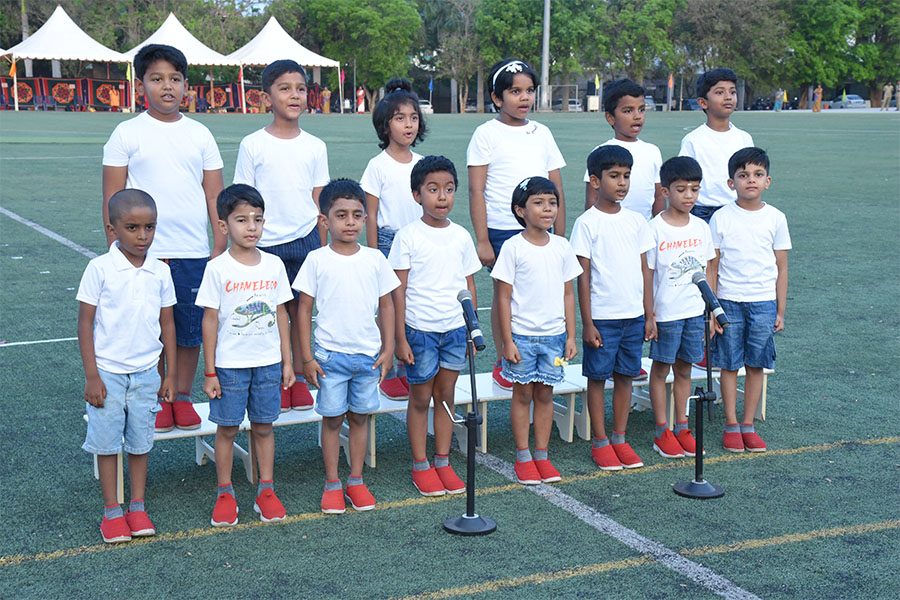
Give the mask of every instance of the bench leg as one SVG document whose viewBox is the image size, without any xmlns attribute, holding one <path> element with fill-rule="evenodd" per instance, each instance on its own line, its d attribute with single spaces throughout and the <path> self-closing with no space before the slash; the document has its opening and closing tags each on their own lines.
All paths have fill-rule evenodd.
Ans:
<svg viewBox="0 0 900 600">
<path fill-rule="evenodd" d="M 759 401 L 755 415 L 757 419 L 766 420 L 766 406 L 767 384 L 767 375 L 764 371 L 763 377 L 760 401 Z"/>
<path fill-rule="evenodd" d="M 574 441 L 574 436 L 575 414 L 574 410 L 575 406 L 575 393 L 564 394 L 565 405 L 554 401 L 553 404 L 554 415 L 553 416 L 554 422 L 559 428 L 561 439 L 570 443 Z"/>
<path fill-rule="evenodd" d="M 124 478 L 123 455 L 124 454 L 120 453 L 117 456 L 117 500 L 119 504 L 124 504 Z"/>
<path fill-rule="evenodd" d="M 245 473 L 248 480 L 251 484 L 257 483 L 255 476 L 254 463 L 253 440 L 252 435 L 248 430 L 248 448 L 251 450 L 246 450 L 235 442 L 234 443 L 234 455 L 243 462 Z"/>
<path fill-rule="evenodd" d="M 582 411 L 576 411 L 573 408 L 574 416 L 574 423 L 576 432 L 581 439 L 586 440 L 590 440 L 590 416 L 587 401 L 587 392 L 585 391 L 582 395 Z"/>
<path fill-rule="evenodd" d="M 208 459 L 215 462 L 214 448 L 205 440 L 203 436 L 199 436 L 195 438 L 195 460 L 196 464 L 201 466 L 205 465 Z"/>
</svg>

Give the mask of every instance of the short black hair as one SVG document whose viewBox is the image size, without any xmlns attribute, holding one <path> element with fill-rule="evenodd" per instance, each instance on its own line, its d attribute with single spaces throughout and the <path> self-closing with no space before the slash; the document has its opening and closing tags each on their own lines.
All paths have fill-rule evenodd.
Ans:
<svg viewBox="0 0 900 600">
<path fill-rule="evenodd" d="M 426 133 L 426 124 L 420 107 L 418 95 L 412 89 L 411 83 L 405 79 L 392 79 L 385 84 L 385 95 L 376 105 L 372 114 L 373 125 L 380 140 L 378 146 L 383 149 L 387 148 L 390 142 L 389 135 L 390 122 L 401 106 L 408 103 L 413 106 L 418 116 L 418 132 L 411 145 L 415 146 L 417 142 L 423 141 Z"/>
<path fill-rule="evenodd" d="M 154 213 L 157 213 L 156 203 L 148 193 L 142 190 L 130 188 L 121 190 L 112 195 L 108 202 L 108 217 L 110 224 L 114 225 L 122 218 L 124 214 L 137 207 L 147 207 L 152 209 Z"/>
<path fill-rule="evenodd" d="M 521 73 L 529 76 L 532 80 L 534 86 L 537 87 L 538 83 L 538 76 L 535 70 L 526 63 L 520 60 L 514 59 L 504 59 L 494 64 L 489 73 L 489 80 L 490 84 L 489 89 L 490 93 L 502 99 L 503 92 L 512 86 L 515 75 Z"/>
<path fill-rule="evenodd" d="M 259 192 L 252 186 L 244 184 L 233 184 L 220 192 L 217 198 L 217 215 L 220 220 L 226 221 L 231 214 L 240 203 L 245 203 L 264 212 L 265 208 L 265 204 L 263 199 Z"/>
<path fill-rule="evenodd" d="M 700 165 L 694 158 L 686 156 L 676 156 L 667 160 L 661 165 L 659 173 L 661 187 L 669 188 L 676 181 L 698 182 L 702 181 L 702 170 Z"/>
<path fill-rule="evenodd" d="M 603 103 L 604 111 L 609 114 L 613 114 L 618 105 L 619 100 L 624 96 L 630 96 L 644 99 L 646 92 L 645 88 L 627 78 L 612 81 L 604 87 L 603 96 Z"/>
<path fill-rule="evenodd" d="M 633 165 L 633 156 L 627 149 L 615 144 L 610 144 L 597 147 L 589 155 L 587 161 L 587 167 L 589 175 L 594 175 L 600 178 L 603 171 L 617 166 L 631 168 Z"/>
<path fill-rule="evenodd" d="M 427 175 L 431 173 L 444 171 L 450 173 L 453 178 L 454 186 L 458 186 L 458 181 L 457 172 L 452 161 L 444 156 L 432 155 L 428 155 L 417 162 L 413 168 L 410 176 L 411 190 L 416 192 L 422 186 Z"/>
<path fill-rule="evenodd" d="M 300 64 L 293 60 L 287 59 L 277 60 L 268 65 L 263 71 L 261 77 L 261 86 L 263 91 L 267 93 L 271 93 L 271 88 L 275 81 L 281 76 L 286 73 L 300 73 L 304 80 L 304 83 L 308 83 L 308 78 L 304 69 Z"/>
<path fill-rule="evenodd" d="M 758 147 L 746 147 L 734 153 L 730 158 L 728 162 L 728 167 L 729 179 L 733 179 L 736 171 L 751 164 L 762 166 L 768 175 L 770 164 L 769 158 L 765 150 Z"/>
<path fill-rule="evenodd" d="M 696 86 L 697 98 L 705 98 L 709 91 L 720 81 L 729 81 L 733 83 L 737 83 L 737 75 L 731 68 L 715 68 L 704 73 L 697 79 Z"/>
<path fill-rule="evenodd" d="M 183 53 L 173 46 L 161 44 L 150 44 L 141 48 L 135 56 L 134 61 L 135 74 L 137 78 L 143 80 L 147 70 L 153 62 L 160 60 L 164 60 L 172 65 L 182 76 L 187 77 L 187 61 Z"/>
<path fill-rule="evenodd" d="M 364 213 L 366 209 L 365 193 L 358 182 L 348 178 L 339 178 L 331 180 L 328 184 L 324 186 L 319 196 L 319 201 L 320 213 L 327 216 L 332 205 L 335 200 L 342 198 L 359 201 L 362 205 Z"/>
<path fill-rule="evenodd" d="M 511 208 L 513 215 L 518 223 L 525 227 L 526 224 L 523 218 L 517 214 L 515 208 L 520 207 L 525 208 L 529 197 L 540 194 L 553 194 L 559 201 L 559 194 L 554 182 L 544 177 L 536 176 L 534 177 L 526 178 L 515 187 L 512 195 Z"/>
</svg>

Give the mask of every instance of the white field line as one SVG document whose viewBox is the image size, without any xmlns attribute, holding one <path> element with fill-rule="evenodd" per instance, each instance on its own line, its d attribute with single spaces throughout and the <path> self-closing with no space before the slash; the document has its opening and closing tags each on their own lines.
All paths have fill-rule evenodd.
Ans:
<svg viewBox="0 0 900 600">
<path fill-rule="evenodd" d="M 85 256 L 90 259 L 94 258 L 98 255 L 92 251 L 36 223 L 18 215 L 1 206 L 0 212 L 10 218 L 29 227 L 42 234 Z"/>
</svg>

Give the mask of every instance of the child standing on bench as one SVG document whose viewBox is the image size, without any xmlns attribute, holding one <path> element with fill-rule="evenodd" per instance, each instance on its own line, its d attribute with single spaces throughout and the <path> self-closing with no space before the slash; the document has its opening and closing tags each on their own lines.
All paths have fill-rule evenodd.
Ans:
<svg viewBox="0 0 900 600">
<path fill-rule="evenodd" d="M 359 184 L 349 179 L 336 179 L 327 184 L 319 195 L 320 223 L 326 226 L 331 237 L 330 244 L 310 253 L 292 285 L 300 293 L 298 320 L 301 327 L 301 355 L 306 380 L 318 389 L 315 411 L 322 416 L 321 444 L 326 474 L 325 486 L 321 501 L 321 511 L 327 514 L 340 514 L 346 511 L 345 495 L 355 510 L 372 510 L 377 502 L 363 482 L 362 474 L 367 442 L 369 415 L 380 408 L 378 386 L 392 366 L 394 343 L 394 314 L 390 294 L 400 283 L 380 250 L 362 246 L 356 241 L 366 223 L 365 194 Z M 341 429 L 345 416 L 349 423 L 350 474 L 345 493 L 338 475 Z M 313 303 L 318 309 L 315 334 L 315 349 L 310 348 Z"/>
<path fill-rule="evenodd" d="M 218 485 L 217 498 L 211 520 L 212 526 L 232 526 L 238 523 L 238 510 L 231 478 L 235 437 L 246 413 L 250 422 L 259 473 L 259 482 L 254 509 L 264 522 L 279 521 L 285 518 L 285 509 L 275 494 L 273 479 L 274 448 L 273 425 L 280 415 L 281 391 L 289 388 L 296 381 L 291 362 L 289 332 L 286 304 L 293 298 L 283 262 L 278 256 L 260 251 L 257 246 L 263 232 L 265 207 L 263 199 L 254 187 L 236 183 L 222 191 L 217 199 L 218 227 L 230 240 L 230 249 L 209 262 L 197 295 L 197 305 L 205 308 L 202 324 L 205 367 L 204 390 L 210 399 L 209 420 L 216 424 L 215 457 Z"/>
<path fill-rule="evenodd" d="M 755 431 L 753 422 L 761 396 L 765 370 L 774 368 L 775 350 L 774 333 L 783 330 L 788 282 L 787 251 L 792 247 L 785 214 L 761 200 L 763 192 L 770 184 L 769 159 L 765 151 L 756 147 L 748 147 L 734 153 L 728 161 L 729 187 L 737 193 L 737 201 L 724 206 L 713 215 L 710 224 L 716 257 L 710 264 L 708 280 L 712 289 L 716 292 L 730 325 L 723 330 L 713 319 L 716 335 L 709 346 L 712 364 L 721 368 L 721 389 L 726 419 L 723 443 L 725 450 L 733 452 L 764 452 L 767 446 Z M 742 366 L 746 368 L 743 420 L 738 424 L 736 409 L 737 372 Z"/>
<path fill-rule="evenodd" d="M 561 481 L 561 475 L 548 459 L 548 445 L 553 423 L 553 385 L 564 380 L 561 359 L 569 360 L 577 354 L 575 338 L 575 296 L 572 280 L 583 272 L 569 242 L 563 237 L 549 234 L 559 210 L 558 192 L 552 181 L 543 177 L 531 177 L 518 184 L 512 194 L 512 213 L 525 230 L 506 240 L 490 275 L 497 281 L 499 320 L 503 348 L 502 375 L 514 384 L 510 411 L 510 419 L 517 450 L 515 473 L 519 484 L 528 485 Z M 529 450 L 530 411 L 532 401 L 535 443 L 534 457 Z"/>
<path fill-rule="evenodd" d="M 128 541 L 134 536 L 154 535 L 155 531 L 144 506 L 148 456 L 153 444 L 155 417 L 160 408 L 156 393 L 168 402 L 174 401 L 176 372 L 170 368 L 163 382 L 156 367 L 162 350 L 170 365 L 175 365 L 175 335 L 173 309 L 176 299 L 169 266 L 146 255 L 153 241 L 157 219 L 156 205 L 148 193 L 129 188 L 113 194 L 108 202 L 108 234 L 113 241 L 107 253 L 91 260 L 83 275 L 77 295 L 80 304 L 77 331 L 86 379 L 84 394 L 88 419 L 87 435 L 82 449 L 95 455 L 105 507 L 101 527 L 102 539 L 108 543 Z M 123 515 L 117 493 L 117 457 L 123 450 L 127 452 L 131 499 L 128 512 Z"/>
</svg>

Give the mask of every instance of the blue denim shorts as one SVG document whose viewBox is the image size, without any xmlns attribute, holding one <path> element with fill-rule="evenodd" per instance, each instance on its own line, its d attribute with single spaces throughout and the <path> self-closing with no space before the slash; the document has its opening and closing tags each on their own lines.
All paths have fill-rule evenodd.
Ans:
<svg viewBox="0 0 900 600">
<path fill-rule="evenodd" d="M 565 353 L 566 333 L 553 336 L 529 336 L 512 334 L 513 341 L 517 346 L 520 357 L 520 362 L 516 364 L 508 362 L 506 358 L 502 358 L 502 376 L 513 383 L 525 384 L 535 382 L 551 386 L 564 381 L 563 366 L 554 366 L 554 358 L 563 358 Z"/>
<path fill-rule="evenodd" d="M 749 302 L 736 302 L 720 299 L 720 303 L 730 323 L 723 333 L 715 336 L 710 345 L 710 354 L 713 365 L 726 370 L 735 371 L 744 366 L 773 369 L 776 356 L 774 340 L 774 327 L 777 311 L 775 301 Z"/>
<path fill-rule="evenodd" d="M 505 230 L 488 228 L 489 241 L 493 249 L 495 258 L 499 257 L 500 250 L 505 242 L 512 237 L 522 231 L 522 229 Z"/>
<path fill-rule="evenodd" d="M 209 420 L 217 425 L 228 426 L 240 425 L 246 414 L 250 422 L 264 424 L 273 423 L 280 416 L 281 398 L 281 362 L 266 366 L 247 368 L 227 368 L 217 367 L 216 371 L 221 388 L 221 397 L 210 400 Z"/>
<path fill-rule="evenodd" d="M 155 367 L 136 373 L 120 374 L 99 370 L 100 377 L 106 388 L 107 393 L 102 409 L 85 402 L 88 419 L 87 434 L 82 448 L 89 453 L 100 455 L 112 455 L 124 452 L 137 455 L 147 454 L 153 447 L 156 413 L 161 410 L 157 397 L 160 385 L 159 370 Z"/>
<path fill-rule="evenodd" d="M 384 255 L 387 258 L 389 254 L 396 231 L 387 228 L 377 227 L 377 238 L 378 248 Z"/>
<path fill-rule="evenodd" d="M 378 387 L 380 376 L 380 369 L 373 369 L 376 358 L 363 354 L 350 354 L 327 350 L 316 344 L 314 354 L 315 358 L 326 375 L 318 377 L 319 389 L 317 393 L 315 411 L 324 417 L 339 417 L 350 411 L 356 414 L 369 414 L 375 412 L 380 406 Z"/>
<path fill-rule="evenodd" d="M 651 341 L 649 356 L 652 360 L 668 364 L 674 364 L 676 358 L 688 363 L 700 362 L 704 356 L 704 319 L 702 315 L 688 318 L 661 322 L 657 322 L 658 339 Z"/>
<path fill-rule="evenodd" d="M 643 316 L 629 319 L 592 320 L 601 335 L 603 346 L 595 349 L 583 343 L 584 356 L 581 373 L 590 380 L 605 380 L 611 378 L 614 373 L 636 378 L 640 373 L 645 320 Z"/>
<path fill-rule="evenodd" d="M 407 366 L 407 381 L 411 384 L 422 384 L 432 379 L 438 372 L 439 368 L 455 371 L 462 371 L 466 365 L 466 330 L 465 326 L 442 333 L 420 331 L 405 325 L 406 336 L 414 357 L 415 363 Z"/>
<path fill-rule="evenodd" d="M 321 239 L 319 235 L 318 227 L 316 225 L 311 232 L 304 237 L 288 242 L 267 247 L 260 247 L 259 249 L 268 253 L 278 256 L 284 264 L 289 283 L 294 281 L 307 255 L 312 251 L 321 247 Z M 295 300 L 299 300 L 299 293 L 296 289 L 291 288 Z"/>
<path fill-rule="evenodd" d="M 204 308 L 195 304 L 196 298 L 203 276 L 208 259 L 173 258 L 164 261 L 169 265 L 176 296 L 176 305 L 173 307 L 177 346 L 194 347 L 201 345 L 202 341 L 202 334 L 201 327 Z"/>
</svg>

